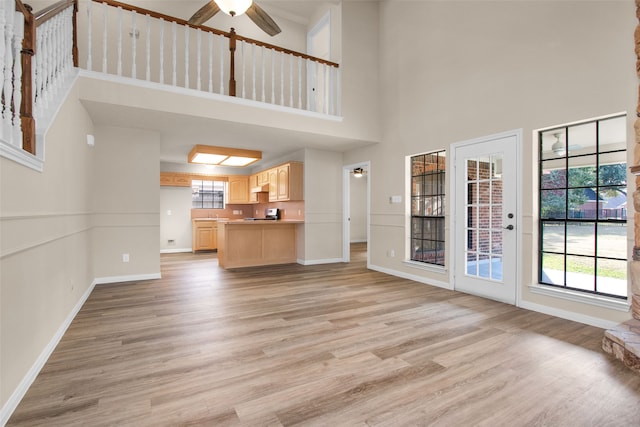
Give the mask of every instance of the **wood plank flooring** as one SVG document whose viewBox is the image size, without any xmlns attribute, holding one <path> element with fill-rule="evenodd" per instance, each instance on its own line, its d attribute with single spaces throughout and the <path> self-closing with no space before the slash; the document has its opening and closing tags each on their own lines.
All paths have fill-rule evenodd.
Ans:
<svg viewBox="0 0 640 427">
<path fill-rule="evenodd" d="M 602 330 L 477 297 L 432 287 L 365 269 L 364 244 L 355 245 L 351 263 L 313 266 L 292 265 L 224 271 L 218 268 L 213 254 L 162 254 L 162 280 L 97 286 L 7 424 L 13 426 L 425 426 L 640 426 L 640 377 L 601 351 Z"/>
</svg>

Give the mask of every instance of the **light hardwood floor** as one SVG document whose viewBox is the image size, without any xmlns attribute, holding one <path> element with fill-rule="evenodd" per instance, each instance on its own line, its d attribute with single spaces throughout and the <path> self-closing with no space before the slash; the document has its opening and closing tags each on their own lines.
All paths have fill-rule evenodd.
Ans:
<svg viewBox="0 0 640 427">
<path fill-rule="evenodd" d="M 8 423 L 12 426 L 162 426 L 166 425 L 325 426 L 476 426 L 640 426 L 640 377 L 600 351 L 603 330 L 472 296 L 437 288 L 365 269 L 363 245 L 356 245 L 352 263 L 312 266 L 293 265 L 225 271 L 218 269 L 211 253 L 162 255 L 162 280 L 97 286 Z"/>
</svg>

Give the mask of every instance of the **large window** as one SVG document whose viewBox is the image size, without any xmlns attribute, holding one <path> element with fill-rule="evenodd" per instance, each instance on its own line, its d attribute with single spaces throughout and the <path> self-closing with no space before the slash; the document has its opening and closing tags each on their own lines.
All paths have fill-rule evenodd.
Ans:
<svg viewBox="0 0 640 427">
<path fill-rule="evenodd" d="M 622 298 L 627 298 L 627 181 L 626 152 L 626 116 L 617 116 L 604 119 L 550 129 L 539 133 L 540 162 L 539 169 L 540 192 L 539 197 L 539 283 L 592 293 Z"/>
<path fill-rule="evenodd" d="M 443 266 L 445 262 L 445 219 L 444 215 L 445 199 L 445 179 L 446 163 L 445 150 L 411 157 L 411 260 Z"/>
<path fill-rule="evenodd" d="M 222 181 L 196 180 L 192 180 L 192 208 L 224 209 L 224 193 L 225 183 Z"/>
</svg>

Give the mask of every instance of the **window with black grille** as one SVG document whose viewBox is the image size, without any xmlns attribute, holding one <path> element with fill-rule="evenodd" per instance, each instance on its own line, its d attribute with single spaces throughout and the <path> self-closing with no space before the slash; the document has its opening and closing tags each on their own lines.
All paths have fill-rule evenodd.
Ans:
<svg viewBox="0 0 640 427">
<path fill-rule="evenodd" d="M 192 180 L 192 208 L 224 209 L 224 194 L 225 182 L 221 181 L 199 180 Z"/>
<path fill-rule="evenodd" d="M 441 266 L 445 266 L 445 218 L 444 214 L 445 200 L 445 184 L 446 162 L 445 150 L 410 157 L 411 159 L 411 247 L 410 260 Z"/>
<path fill-rule="evenodd" d="M 620 115 L 539 131 L 539 282 L 543 284 L 601 295 L 623 298 L 627 297 L 627 185 L 626 146 L 626 115 Z"/>
</svg>

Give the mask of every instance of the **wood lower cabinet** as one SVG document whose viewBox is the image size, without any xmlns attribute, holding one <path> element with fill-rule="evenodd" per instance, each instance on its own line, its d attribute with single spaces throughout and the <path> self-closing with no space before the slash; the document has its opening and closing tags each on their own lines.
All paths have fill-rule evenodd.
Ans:
<svg viewBox="0 0 640 427">
<path fill-rule="evenodd" d="M 219 245 L 217 258 L 220 268 L 233 268 L 293 263 L 297 262 L 297 229 L 302 223 L 271 221 L 239 222 L 223 222 L 219 223 L 218 238 Z"/>
<path fill-rule="evenodd" d="M 216 220 L 208 220 L 194 219 L 192 222 L 192 252 L 203 250 L 216 250 L 218 247 L 217 241 L 218 225 Z"/>
</svg>

